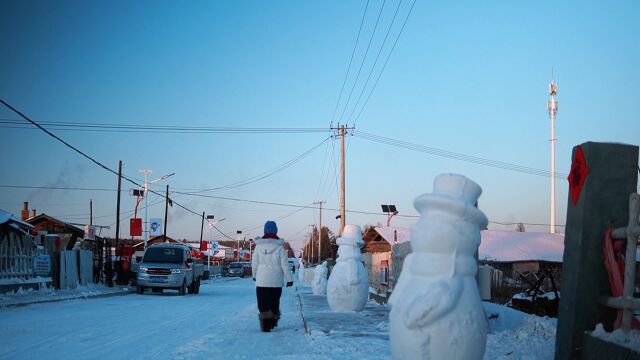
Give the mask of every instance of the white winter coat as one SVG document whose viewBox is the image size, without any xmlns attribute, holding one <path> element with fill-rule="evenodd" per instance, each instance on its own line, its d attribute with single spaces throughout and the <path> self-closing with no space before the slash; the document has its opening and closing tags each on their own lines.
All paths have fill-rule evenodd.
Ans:
<svg viewBox="0 0 640 360">
<path fill-rule="evenodd" d="M 256 245 L 254 251 L 252 259 L 252 271 L 253 276 L 256 280 L 256 286 L 261 287 L 283 287 L 286 282 L 292 281 L 292 277 L 289 269 L 288 258 L 283 246 L 285 240 L 281 239 L 269 239 L 257 238 L 254 240 Z"/>
</svg>

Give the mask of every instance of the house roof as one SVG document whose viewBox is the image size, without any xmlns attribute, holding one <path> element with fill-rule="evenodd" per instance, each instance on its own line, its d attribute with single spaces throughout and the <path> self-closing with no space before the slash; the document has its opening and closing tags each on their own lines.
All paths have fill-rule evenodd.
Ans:
<svg viewBox="0 0 640 360">
<path fill-rule="evenodd" d="M 411 235 L 411 231 L 409 228 L 395 227 L 375 227 L 376 232 L 377 232 L 388 242 L 392 245 L 394 244 L 394 230 L 397 235 L 397 243 L 402 243 L 410 241 Z"/>
<path fill-rule="evenodd" d="M 22 230 L 34 229 L 33 225 L 30 224 L 22 220 L 16 216 L 10 213 L 0 209 L 0 224 L 8 223 L 13 229 L 24 231 Z"/>
<path fill-rule="evenodd" d="M 564 234 L 557 234 L 533 232 L 521 232 L 490 230 L 483 230 L 481 233 L 481 243 L 479 249 L 479 259 L 506 262 L 523 261 L 532 260 L 558 262 L 563 262 L 564 242 Z"/>
<path fill-rule="evenodd" d="M 69 232 L 77 234 L 80 236 L 84 236 L 84 230 L 77 227 L 61 220 L 52 217 L 44 213 L 38 215 L 27 219 L 26 222 L 31 223 L 29 224 L 35 225 L 40 222 L 45 221 L 56 223 L 66 228 Z"/>
</svg>

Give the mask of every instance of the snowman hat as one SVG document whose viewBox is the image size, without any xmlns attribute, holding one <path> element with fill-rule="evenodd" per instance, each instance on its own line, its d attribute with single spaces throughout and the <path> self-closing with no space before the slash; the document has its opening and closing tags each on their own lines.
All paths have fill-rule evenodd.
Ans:
<svg viewBox="0 0 640 360">
<path fill-rule="evenodd" d="M 433 192 L 418 196 L 414 201 L 414 206 L 423 216 L 429 213 L 436 212 L 443 212 L 458 216 L 479 226 L 481 230 L 487 228 L 488 220 L 486 216 L 477 206 L 477 201 L 482 191 L 481 187 L 476 183 L 462 175 L 446 173 L 437 176 L 434 181 L 434 188 Z"/>
<path fill-rule="evenodd" d="M 347 224 L 344 228 L 342 234 L 336 243 L 339 245 L 344 244 L 360 244 L 364 243 L 362 236 L 362 231 L 359 225 Z"/>
</svg>

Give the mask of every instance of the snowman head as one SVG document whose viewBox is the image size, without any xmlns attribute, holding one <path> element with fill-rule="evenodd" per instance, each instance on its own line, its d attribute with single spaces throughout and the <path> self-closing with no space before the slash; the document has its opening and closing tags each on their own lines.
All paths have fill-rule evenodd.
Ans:
<svg viewBox="0 0 640 360">
<path fill-rule="evenodd" d="M 359 225 L 353 225 L 349 224 L 344 227 L 342 235 L 338 238 L 336 242 L 338 245 L 342 245 L 355 246 L 360 247 L 364 242 L 362 238 L 362 231 Z"/>
<path fill-rule="evenodd" d="M 454 174 L 440 174 L 434 181 L 434 189 L 432 193 L 423 194 L 415 199 L 414 206 L 421 215 L 420 219 L 412 231 L 412 248 L 414 252 L 425 252 L 446 254 L 454 252 L 458 255 L 469 255 L 473 256 L 479 244 L 480 236 L 480 230 L 485 229 L 489 220 L 477 206 L 477 201 L 482 191 L 479 185 L 462 175 Z"/>
</svg>

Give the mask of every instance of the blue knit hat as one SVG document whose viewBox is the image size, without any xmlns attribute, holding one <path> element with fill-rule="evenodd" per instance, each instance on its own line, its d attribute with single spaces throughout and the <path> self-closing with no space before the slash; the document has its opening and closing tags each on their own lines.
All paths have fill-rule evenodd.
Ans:
<svg viewBox="0 0 640 360">
<path fill-rule="evenodd" d="M 267 221 L 264 226 L 264 234 L 270 234 L 277 235 L 278 229 L 276 223 L 273 221 Z"/>
</svg>

